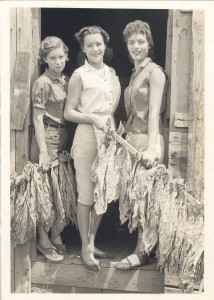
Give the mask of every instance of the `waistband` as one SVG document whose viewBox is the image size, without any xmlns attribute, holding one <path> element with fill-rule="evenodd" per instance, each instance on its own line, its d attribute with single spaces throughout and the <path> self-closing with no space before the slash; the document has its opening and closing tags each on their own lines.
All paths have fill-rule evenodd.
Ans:
<svg viewBox="0 0 214 300">
<path fill-rule="evenodd" d="M 44 123 L 45 127 L 48 127 L 46 128 L 50 127 L 59 128 L 57 129 L 64 128 L 68 128 L 68 126 L 63 124 L 53 124 L 45 122 Z"/>
</svg>

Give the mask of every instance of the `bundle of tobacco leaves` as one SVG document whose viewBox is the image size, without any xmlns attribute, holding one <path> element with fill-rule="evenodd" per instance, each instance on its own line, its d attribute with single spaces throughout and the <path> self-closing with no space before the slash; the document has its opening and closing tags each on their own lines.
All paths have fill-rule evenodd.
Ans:
<svg viewBox="0 0 214 300">
<path fill-rule="evenodd" d="M 203 230 L 204 223 L 203 204 L 192 197 L 188 185 L 180 178 L 172 178 L 171 172 L 162 164 L 148 170 L 143 166 L 139 160 L 133 160 L 133 159 L 125 146 L 118 144 L 113 137 L 111 139 L 108 133 L 107 144 L 105 138 L 99 139 L 98 155 L 95 161 L 92 171 L 92 177 L 95 182 L 95 208 L 98 213 L 104 213 L 107 209 L 108 203 L 119 198 L 120 219 L 122 224 L 128 220 L 128 225 L 130 232 L 141 226 L 143 230 L 143 234 L 141 242 L 141 249 L 149 254 L 156 244 L 156 253 L 158 265 L 162 271 L 165 267 L 178 274 L 180 282 L 180 288 L 187 293 L 192 291 L 195 283 L 201 283 L 203 278 L 204 269 Z M 111 193 L 112 197 L 108 197 Z"/>
<path fill-rule="evenodd" d="M 58 155 L 59 165 L 51 169 L 51 174 L 50 178 L 52 190 L 52 194 L 54 210 L 56 215 L 56 218 L 52 226 L 51 231 L 53 236 L 56 236 L 60 234 L 66 225 L 67 225 L 71 222 L 77 226 L 77 221 L 76 217 L 77 211 L 77 205 L 76 198 L 77 200 L 76 184 L 69 156 L 67 152 L 63 152 L 59 157 Z"/>
<path fill-rule="evenodd" d="M 96 212 L 99 214 L 103 214 L 107 209 L 108 204 L 118 199 L 120 195 L 120 176 L 122 169 L 123 162 L 125 161 L 124 153 L 121 148 L 116 141 L 107 135 L 105 135 L 102 131 L 98 130 L 94 126 L 97 139 L 98 149 L 98 154 L 94 162 L 92 167 L 91 178 L 95 183 L 94 191 L 95 205 Z M 119 127 L 118 132 L 122 134 Z"/>
<path fill-rule="evenodd" d="M 59 155 L 57 166 L 52 167 L 49 172 L 44 172 L 38 165 L 28 162 L 20 176 L 13 174 L 11 177 L 11 184 L 10 189 L 11 193 L 10 197 L 11 215 L 11 234 L 12 242 L 14 247 L 18 244 L 23 244 L 27 241 L 36 236 L 36 227 L 39 221 L 42 224 L 47 232 L 51 229 L 53 235 L 59 234 L 67 224 L 71 222 L 77 225 L 76 218 L 76 200 L 77 196 L 76 189 L 76 184 L 68 152 L 65 152 Z"/>
</svg>

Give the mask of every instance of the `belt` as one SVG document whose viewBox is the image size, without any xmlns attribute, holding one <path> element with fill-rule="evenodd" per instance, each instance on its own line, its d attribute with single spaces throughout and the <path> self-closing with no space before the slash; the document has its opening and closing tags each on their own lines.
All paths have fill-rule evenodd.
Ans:
<svg viewBox="0 0 214 300">
<path fill-rule="evenodd" d="M 44 122 L 44 125 L 48 127 L 52 127 L 60 129 L 58 128 L 67 128 L 67 125 L 61 124 L 53 124 Z"/>
</svg>

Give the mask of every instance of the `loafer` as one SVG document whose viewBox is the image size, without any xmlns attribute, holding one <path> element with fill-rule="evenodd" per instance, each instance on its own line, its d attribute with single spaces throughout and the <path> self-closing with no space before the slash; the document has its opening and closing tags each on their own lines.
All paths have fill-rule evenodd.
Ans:
<svg viewBox="0 0 214 300">
<path fill-rule="evenodd" d="M 50 240 L 52 245 L 54 249 L 55 249 L 57 253 L 61 255 L 65 253 L 66 247 L 64 244 L 59 244 L 55 243 L 51 238 Z"/>
<path fill-rule="evenodd" d="M 82 252 L 80 256 L 84 266 L 90 271 L 93 272 L 98 272 L 100 268 L 100 266 L 94 263 L 88 263 L 84 258 L 82 254 Z"/>
<path fill-rule="evenodd" d="M 94 256 L 95 258 L 104 259 L 113 259 L 114 258 L 113 254 L 106 252 L 98 253 L 94 252 Z"/>
<path fill-rule="evenodd" d="M 49 261 L 56 262 L 62 261 L 64 258 L 64 256 L 57 253 L 55 249 L 53 247 L 47 248 L 42 247 L 38 242 L 37 244 L 37 248 L 41 254 L 42 253 L 45 257 L 45 258 L 49 260 Z"/>
</svg>

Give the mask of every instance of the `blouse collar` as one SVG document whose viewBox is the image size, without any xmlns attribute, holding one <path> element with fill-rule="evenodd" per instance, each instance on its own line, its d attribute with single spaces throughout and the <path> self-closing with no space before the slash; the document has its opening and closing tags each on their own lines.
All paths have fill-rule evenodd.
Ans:
<svg viewBox="0 0 214 300">
<path fill-rule="evenodd" d="M 53 80 L 57 80 L 61 82 L 64 78 L 65 80 L 65 76 L 66 75 L 62 74 L 59 75 L 53 72 L 49 69 L 46 69 L 45 72 L 48 76 L 49 77 Z"/>
</svg>

